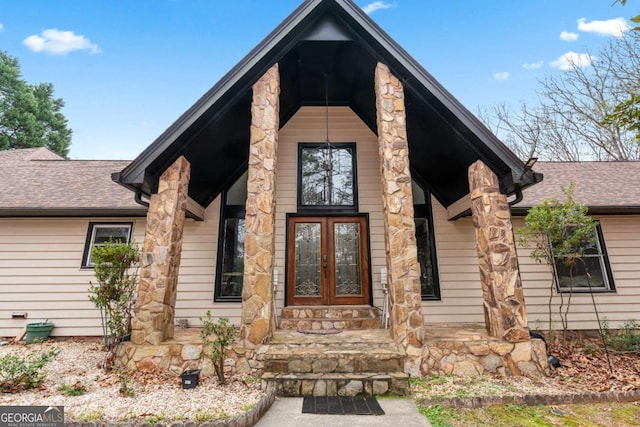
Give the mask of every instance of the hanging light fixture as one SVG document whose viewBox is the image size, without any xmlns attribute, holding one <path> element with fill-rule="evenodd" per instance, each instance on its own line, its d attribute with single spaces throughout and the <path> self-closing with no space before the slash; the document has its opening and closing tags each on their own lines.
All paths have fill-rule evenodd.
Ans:
<svg viewBox="0 0 640 427">
<path fill-rule="evenodd" d="M 332 170 L 333 166 L 332 151 L 329 134 L 329 111 L 328 88 L 328 73 L 324 73 L 325 99 L 325 110 L 326 138 L 325 140 L 326 146 L 323 157 L 324 159 L 324 168 L 325 178 L 324 176 L 325 184 L 324 192 L 325 194 L 324 201 L 331 203 L 332 193 Z"/>
</svg>

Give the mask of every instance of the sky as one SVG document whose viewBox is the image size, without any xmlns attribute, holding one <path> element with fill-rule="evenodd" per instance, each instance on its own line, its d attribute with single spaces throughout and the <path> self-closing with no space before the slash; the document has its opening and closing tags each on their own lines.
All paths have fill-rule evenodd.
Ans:
<svg viewBox="0 0 640 427">
<path fill-rule="evenodd" d="M 133 159 L 153 141 L 300 4 L 302 0 L 83 0 L 0 0 L 0 49 L 19 60 L 23 78 L 32 84 L 45 82 L 54 84 L 55 95 L 65 101 L 63 112 L 74 132 L 69 157 L 73 159 Z M 563 73 L 571 61 L 586 67 L 597 60 L 599 50 L 630 28 L 629 17 L 638 14 L 638 4 L 632 0 L 624 7 L 609 0 L 356 0 L 357 4 L 450 92 L 475 114 L 479 108 L 501 103 L 535 102 L 539 79 L 553 73 Z"/>
</svg>

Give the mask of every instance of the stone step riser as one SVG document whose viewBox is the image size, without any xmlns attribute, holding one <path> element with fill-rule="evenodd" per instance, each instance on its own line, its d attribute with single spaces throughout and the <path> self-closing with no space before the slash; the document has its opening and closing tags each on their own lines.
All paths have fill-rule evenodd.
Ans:
<svg viewBox="0 0 640 427">
<path fill-rule="evenodd" d="M 409 383 L 408 376 L 400 371 L 389 375 L 385 374 L 373 373 L 368 375 L 362 374 L 329 375 L 303 374 L 298 375 L 286 374 L 282 375 L 266 373 L 262 376 L 263 388 L 271 384 L 275 387 L 279 395 L 290 397 L 311 396 L 354 396 L 363 395 L 367 396 L 378 395 L 392 395 L 405 396 L 409 395 Z"/>
<path fill-rule="evenodd" d="M 375 318 L 379 317 L 379 310 L 371 307 L 365 306 L 367 307 L 343 308 L 308 307 L 299 308 L 297 307 L 284 307 L 282 310 L 282 318 L 318 318 L 337 319 L 360 318 Z"/>
<path fill-rule="evenodd" d="M 363 318 L 343 319 L 329 320 L 325 318 L 300 318 L 296 319 L 292 318 L 282 318 L 279 325 L 280 329 L 291 330 L 324 330 L 331 329 L 352 330 L 373 329 L 382 328 L 381 323 L 379 319 Z"/>
<path fill-rule="evenodd" d="M 350 373 L 388 373 L 402 371 L 403 359 L 400 357 L 381 359 L 364 358 L 360 359 L 347 359 L 341 358 L 327 357 L 314 359 L 304 358 L 291 358 L 286 360 L 278 359 L 268 359 L 264 361 L 264 368 L 265 372 L 269 372 L 283 374 L 328 374 L 337 373 L 341 374 Z"/>
</svg>

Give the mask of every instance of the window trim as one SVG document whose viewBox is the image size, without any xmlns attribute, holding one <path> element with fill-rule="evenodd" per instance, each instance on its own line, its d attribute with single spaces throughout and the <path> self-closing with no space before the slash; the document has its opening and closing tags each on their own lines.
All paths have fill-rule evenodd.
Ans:
<svg viewBox="0 0 640 427">
<path fill-rule="evenodd" d="M 225 296 L 221 295 L 222 285 L 222 268 L 223 261 L 225 224 L 227 219 L 245 219 L 246 215 L 246 205 L 227 205 L 226 202 L 228 189 L 224 189 L 221 195 L 220 218 L 219 223 L 218 242 L 217 246 L 215 275 L 214 286 L 214 302 L 232 302 L 234 303 L 242 301 L 242 296 Z M 243 175 L 239 173 L 238 179 Z"/>
<path fill-rule="evenodd" d="M 315 215 L 318 214 L 339 214 L 343 213 L 354 214 L 359 213 L 358 188 L 357 159 L 357 146 L 356 142 L 327 143 L 328 142 L 298 142 L 297 162 L 296 203 L 298 213 L 303 213 Z M 353 205 L 302 205 L 302 151 L 306 148 L 321 148 L 328 145 L 338 149 L 343 148 L 347 148 L 351 149 L 353 154 L 352 159 L 353 181 Z"/>
<path fill-rule="evenodd" d="M 602 272 L 607 277 L 603 277 L 605 284 L 601 287 L 581 287 L 577 288 L 561 287 L 555 261 L 556 261 L 556 257 L 554 255 L 553 272 L 555 277 L 556 291 L 560 293 L 617 293 L 608 254 L 600 222 L 597 222 L 595 228 L 596 246 L 598 250 L 598 255 L 592 255 L 587 258 L 598 258 Z"/>
<path fill-rule="evenodd" d="M 99 228 L 116 227 L 128 227 L 129 231 L 127 238 L 127 243 L 130 243 L 133 233 L 134 222 L 89 222 L 83 253 L 81 264 L 81 269 L 94 269 L 94 264 L 90 262 L 90 253 L 94 246 L 93 242 L 95 238 L 95 230 Z"/>
<path fill-rule="evenodd" d="M 432 207 L 431 194 L 429 190 L 424 188 L 421 184 L 414 180 L 421 188 L 424 193 L 425 204 L 414 205 L 414 225 L 416 218 L 426 219 L 429 236 L 430 253 L 434 294 L 432 295 L 421 295 L 421 301 L 442 301 L 439 279 L 439 275 L 437 258 L 433 216 L 433 211 Z"/>
</svg>

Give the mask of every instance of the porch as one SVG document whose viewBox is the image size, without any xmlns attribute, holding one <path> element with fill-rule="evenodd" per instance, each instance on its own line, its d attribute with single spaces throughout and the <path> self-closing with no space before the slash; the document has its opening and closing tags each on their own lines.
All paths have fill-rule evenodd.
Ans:
<svg viewBox="0 0 640 427">
<path fill-rule="evenodd" d="M 372 395 L 410 395 L 409 374 L 405 372 L 406 351 L 392 339 L 389 329 L 383 328 L 378 308 L 367 306 L 348 307 L 316 307 L 288 308 L 284 310 L 288 320 L 275 330 L 269 342 L 255 351 L 245 348 L 239 340 L 225 352 L 225 370 L 228 375 L 259 375 L 265 388 L 271 386 L 281 395 L 289 396 Z M 424 325 L 424 344 L 420 357 L 422 374 L 427 375 L 447 375 L 468 376 L 489 375 L 508 376 L 519 375 L 536 376 L 548 371 L 545 344 L 537 339 L 516 343 L 510 343 L 489 335 L 484 325 L 476 324 Z M 157 345 L 138 345 L 123 342 L 118 352 L 118 362 L 130 369 L 162 369 L 178 374 L 186 369 L 200 369 L 203 375 L 214 375 L 210 362 L 199 358 L 202 347 L 199 328 L 177 328 L 174 338 Z M 368 323 L 357 323 L 364 313 Z"/>
</svg>

